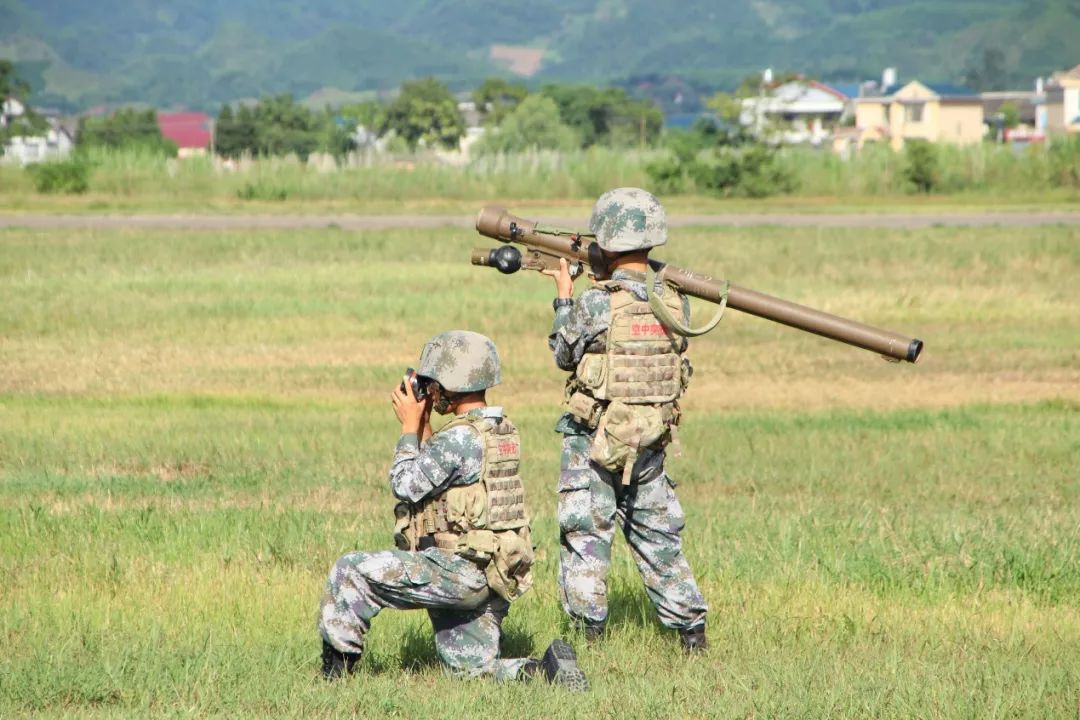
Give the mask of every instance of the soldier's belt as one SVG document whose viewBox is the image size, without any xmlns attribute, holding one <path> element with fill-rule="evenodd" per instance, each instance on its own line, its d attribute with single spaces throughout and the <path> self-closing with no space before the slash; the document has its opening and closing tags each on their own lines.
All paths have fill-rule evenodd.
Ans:
<svg viewBox="0 0 1080 720">
<path fill-rule="evenodd" d="M 487 560 L 496 552 L 498 545 L 495 533 L 489 530 L 472 530 L 465 533 L 441 532 L 425 535 L 420 538 L 418 544 L 418 549 L 423 550 L 435 548 L 458 554 L 473 560 Z"/>
</svg>

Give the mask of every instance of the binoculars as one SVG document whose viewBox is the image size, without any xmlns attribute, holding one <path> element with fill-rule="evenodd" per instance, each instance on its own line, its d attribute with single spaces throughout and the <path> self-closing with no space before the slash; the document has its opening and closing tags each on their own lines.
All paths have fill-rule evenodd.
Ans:
<svg viewBox="0 0 1080 720">
<path fill-rule="evenodd" d="M 403 380 L 399 388 L 401 392 L 406 392 L 405 382 L 409 383 L 412 389 L 412 393 L 417 400 L 423 400 L 427 398 L 428 394 L 428 387 L 431 381 L 429 378 L 418 376 L 413 368 L 410 367 L 406 369 Z"/>
</svg>

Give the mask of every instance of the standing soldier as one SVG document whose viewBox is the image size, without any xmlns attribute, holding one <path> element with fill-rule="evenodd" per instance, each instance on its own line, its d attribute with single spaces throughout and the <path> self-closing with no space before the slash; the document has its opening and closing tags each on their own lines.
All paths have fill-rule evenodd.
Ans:
<svg viewBox="0 0 1080 720">
<path fill-rule="evenodd" d="M 603 194 L 595 204 L 589 224 L 608 264 L 606 268 L 592 268 L 600 281 L 573 300 L 573 278 L 565 261 L 554 275 L 557 292 L 554 323 L 549 342 L 558 367 L 571 372 L 566 389 L 568 409 L 555 428 L 564 436 L 558 507 L 561 540 L 560 585 L 563 609 L 591 641 L 602 635 L 608 615 L 606 582 L 616 517 L 662 624 L 677 631 L 687 652 L 706 649 L 705 618 L 708 609 L 680 545 L 685 517 L 665 468 L 665 448 L 672 440 L 680 417 L 678 401 L 693 371 L 685 355 L 686 339 L 670 331 L 656 316 L 689 318 L 689 303 L 674 287 L 657 283 L 651 293 L 646 293 L 648 250 L 667 242 L 664 208 L 652 194 L 638 188 L 619 188 Z"/>
<path fill-rule="evenodd" d="M 500 659 L 501 624 L 511 603 L 531 587 L 533 552 L 523 487 L 519 473 L 520 443 L 518 432 L 499 407 L 486 405 L 486 390 L 500 382 L 500 362 L 494 343 L 483 335 L 465 331 L 451 331 L 433 337 L 422 349 L 417 371 L 392 392 L 392 404 L 402 429 L 390 471 L 390 488 L 397 499 L 395 540 L 399 550 L 349 553 L 338 560 L 330 573 L 317 624 L 323 640 L 322 673 L 329 679 L 353 672 L 362 655 L 370 622 L 383 608 L 426 609 L 432 622 L 439 659 L 451 674 L 462 676 L 489 675 L 501 680 L 543 678 L 577 691 L 588 687 L 570 645 L 555 639 L 542 659 Z M 436 433 L 431 433 L 430 410 L 456 417 Z"/>
</svg>

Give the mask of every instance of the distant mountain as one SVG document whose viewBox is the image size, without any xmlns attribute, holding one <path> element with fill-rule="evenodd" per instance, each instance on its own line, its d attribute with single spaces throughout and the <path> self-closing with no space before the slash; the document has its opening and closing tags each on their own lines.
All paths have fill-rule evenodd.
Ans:
<svg viewBox="0 0 1080 720">
<path fill-rule="evenodd" d="M 1034 77 L 1080 62 L 1080 0 L 672 0 L 532 0 L 524 4 L 483 0 L 352 0 L 226 0 L 92 0 L 0 0 L 0 57 L 12 58 L 35 89 L 35 101 L 75 109 L 102 103 L 141 102 L 164 107 L 216 108 L 221 102 L 271 93 L 341 95 L 337 91 L 388 91 L 409 78 L 431 74 L 462 90 L 493 74 L 531 73 L 528 81 L 624 82 L 629 78 L 683 78 L 697 87 L 733 87 L 745 74 L 769 66 L 835 81 L 877 78 L 884 66 L 897 66 L 902 77 L 955 82 L 991 48 L 1002 51 L 1007 82 L 1027 88 Z"/>
</svg>

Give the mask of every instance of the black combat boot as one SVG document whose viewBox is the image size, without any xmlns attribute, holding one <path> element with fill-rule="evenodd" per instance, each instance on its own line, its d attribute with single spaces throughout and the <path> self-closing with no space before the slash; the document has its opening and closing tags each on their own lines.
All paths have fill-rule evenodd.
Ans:
<svg viewBox="0 0 1080 720">
<path fill-rule="evenodd" d="M 690 654 L 706 651 L 708 646 L 704 623 L 692 627 L 679 630 L 680 640 L 684 651 Z"/>
<path fill-rule="evenodd" d="M 592 644 L 599 641 L 605 630 L 605 623 L 601 622 L 599 623 L 585 621 L 580 626 L 587 643 Z"/>
<path fill-rule="evenodd" d="M 563 640 L 556 639 L 550 645 L 541 660 L 529 659 L 522 669 L 522 679 L 531 679 L 541 674 L 550 684 L 562 686 L 572 692 L 583 692 L 589 690 L 589 684 L 583 672 L 577 664 L 576 654 L 571 646 Z"/>
<path fill-rule="evenodd" d="M 346 653 L 339 651 L 323 639 L 321 659 L 322 663 L 321 670 L 323 677 L 328 680 L 333 680 L 354 672 L 362 657 L 362 653 Z"/>
</svg>

